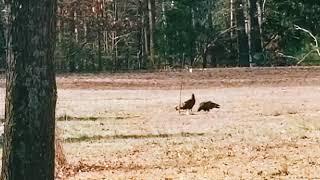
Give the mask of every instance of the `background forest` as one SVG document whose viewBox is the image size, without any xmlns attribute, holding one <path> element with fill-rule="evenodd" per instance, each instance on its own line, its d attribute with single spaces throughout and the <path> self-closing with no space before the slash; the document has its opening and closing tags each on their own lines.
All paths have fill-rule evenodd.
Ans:
<svg viewBox="0 0 320 180">
<path fill-rule="evenodd" d="M 284 66 L 301 64 L 302 65 L 318 65 L 320 61 L 320 54 L 316 39 L 320 37 L 320 1 L 304 0 L 163 0 L 157 1 L 153 0 L 59 0 L 58 5 L 57 30 L 56 69 L 61 72 L 73 72 L 118 71 L 145 69 L 166 69 L 192 67 L 222 67 L 245 66 Z M 3 32 L 4 28 L 1 24 L 0 45 L 2 58 L 4 55 L 4 39 Z M 4 70 L 5 64 L 3 57 L 0 65 Z"/>
</svg>

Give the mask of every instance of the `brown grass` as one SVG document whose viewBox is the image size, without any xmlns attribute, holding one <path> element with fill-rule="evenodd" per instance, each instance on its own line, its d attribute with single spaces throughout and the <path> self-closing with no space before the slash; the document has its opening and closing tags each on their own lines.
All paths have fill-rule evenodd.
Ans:
<svg viewBox="0 0 320 180">
<path fill-rule="evenodd" d="M 64 132 L 59 135 L 64 141 L 62 146 L 61 141 L 57 143 L 58 163 L 63 166 L 61 170 L 63 179 L 204 179 L 320 179 L 320 149 L 319 145 L 320 139 L 320 93 L 319 89 L 320 81 L 320 68 L 264 68 L 242 69 L 218 69 L 203 71 L 197 70 L 192 73 L 186 72 L 169 72 L 122 74 L 77 75 L 59 76 L 58 83 L 57 126 Z M 211 100 L 221 105 L 221 109 L 216 109 L 208 113 L 196 112 L 192 115 L 180 114 L 173 109 L 179 102 L 179 89 L 181 77 L 184 84 L 181 95 L 182 101 L 189 98 L 192 92 L 196 94 L 196 109 L 201 101 Z M 0 110 L 4 115 L 4 89 L 0 89 L 0 101 L 3 105 Z"/>
<path fill-rule="evenodd" d="M 64 171 L 69 165 L 66 158 L 63 147 L 63 141 L 61 133 L 61 130 L 57 128 L 56 130 L 55 147 L 55 179 L 61 179 L 64 177 L 65 171 Z"/>
</svg>

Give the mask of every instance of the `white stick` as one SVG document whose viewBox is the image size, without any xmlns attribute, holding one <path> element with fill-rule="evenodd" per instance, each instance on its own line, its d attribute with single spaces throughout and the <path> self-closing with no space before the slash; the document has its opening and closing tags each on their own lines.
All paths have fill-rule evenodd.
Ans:
<svg viewBox="0 0 320 180">
<path fill-rule="evenodd" d="M 300 27 L 301 26 L 295 25 L 294 26 L 296 30 L 301 30 L 307 33 L 314 39 L 315 43 L 315 47 L 316 47 L 315 51 L 317 51 L 317 52 L 320 57 L 320 52 L 317 39 L 311 32 L 305 29 Z"/>
<path fill-rule="evenodd" d="M 181 104 L 181 99 L 182 85 L 182 79 L 181 81 L 180 90 L 179 103 L 179 108 L 178 106 L 179 110 L 179 115 L 181 111 L 180 112 Z"/>
</svg>

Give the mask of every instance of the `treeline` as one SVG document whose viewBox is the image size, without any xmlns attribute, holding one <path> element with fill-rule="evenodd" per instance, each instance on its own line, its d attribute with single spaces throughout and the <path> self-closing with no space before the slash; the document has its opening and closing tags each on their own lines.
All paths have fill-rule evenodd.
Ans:
<svg viewBox="0 0 320 180">
<path fill-rule="evenodd" d="M 315 40 L 320 38 L 320 1 L 298 0 L 181 0 L 60 0 L 58 4 L 57 31 L 57 46 L 55 54 L 56 70 L 67 72 L 79 72 L 112 71 L 142 69 L 183 68 L 187 66 L 198 67 L 260 66 L 280 66 L 302 64 L 318 64 L 320 60 L 320 54 Z M 0 47 L 4 45 L 3 26 L 1 27 Z M 4 60 L 0 65 L 4 66 Z M 0 52 L 3 54 L 3 47 Z"/>
</svg>

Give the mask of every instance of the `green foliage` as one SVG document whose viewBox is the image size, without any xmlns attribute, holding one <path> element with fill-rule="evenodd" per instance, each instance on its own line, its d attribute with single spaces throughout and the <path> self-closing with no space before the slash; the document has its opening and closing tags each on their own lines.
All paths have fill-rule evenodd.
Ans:
<svg viewBox="0 0 320 180">
<path fill-rule="evenodd" d="M 287 1 L 279 0 L 273 0 L 266 4 L 266 12 L 265 16 L 266 20 L 263 27 L 264 33 L 264 39 L 268 40 L 271 36 L 276 34 L 280 37 L 279 40 L 279 51 L 284 53 L 284 54 L 300 58 L 311 50 L 310 43 L 313 43 L 313 39 L 309 35 L 304 32 L 295 29 L 293 25 L 297 25 L 306 29 L 312 32 L 313 34 L 318 35 L 320 26 L 320 1 L 296 0 L 285 0 Z M 306 59 L 306 61 L 316 58 L 312 55 Z"/>
<path fill-rule="evenodd" d="M 150 59 L 144 52 L 144 46 L 149 36 L 148 32 L 148 9 L 144 1 L 114 1 L 106 3 L 104 14 L 100 15 L 91 11 L 91 3 L 86 0 L 81 0 L 79 6 L 67 4 L 71 7 L 76 6 L 79 14 L 75 22 L 70 15 L 64 16 L 64 21 L 67 26 L 71 24 L 79 29 L 79 42 L 75 41 L 74 33 L 68 28 L 63 30 L 63 40 L 58 44 L 56 55 L 59 69 L 74 72 L 95 71 L 99 69 L 99 58 L 102 63 L 102 70 L 110 71 L 151 68 Z M 238 54 L 237 49 L 237 38 L 235 29 L 233 38 L 227 33 L 218 37 L 218 33 L 230 28 L 230 0 L 163 0 L 156 1 L 155 42 L 155 50 L 157 67 L 168 65 L 177 67 L 186 65 L 201 66 L 204 52 L 209 53 L 208 63 L 217 63 L 221 66 L 235 66 Z M 253 55 L 254 61 L 258 66 L 285 65 L 293 65 L 313 49 L 313 40 L 307 33 L 295 29 L 293 25 L 298 25 L 319 36 L 320 22 L 320 1 L 302 0 L 274 0 L 266 2 L 262 22 L 262 39 L 265 46 L 263 52 Z M 317 64 L 319 57 L 316 53 L 312 53 L 305 59 L 304 64 Z M 83 22 L 87 22 L 87 32 L 86 41 L 84 38 Z M 107 50 L 98 47 L 98 39 L 100 39 L 103 45 L 108 44 Z M 108 32 L 106 41 L 103 32 Z M 116 47 L 112 47 L 112 44 L 116 42 Z M 288 55 L 287 57 L 278 54 Z M 198 61 L 193 62 L 194 58 Z"/>
<path fill-rule="evenodd" d="M 96 69 L 96 59 L 97 59 L 96 55 L 97 53 L 95 49 L 91 48 L 89 44 L 83 43 L 81 44 L 76 42 L 71 38 L 67 37 L 69 36 L 64 36 L 64 37 L 61 42 L 57 44 L 57 49 L 56 53 L 57 61 L 62 61 L 62 67 L 58 68 L 63 71 L 76 72 L 95 71 Z"/>
<path fill-rule="evenodd" d="M 214 1 L 204 0 L 200 1 L 182 0 L 178 0 L 176 1 L 167 1 L 167 5 L 165 11 L 161 13 L 162 18 L 157 29 L 157 48 L 159 55 L 165 59 L 167 59 L 169 64 L 172 65 L 176 63 L 183 64 L 193 64 L 193 60 L 195 56 L 202 52 L 204 47 L 205 47 L 215 33 L 216 29 L 213 24 L 213 18 L 212 14 L 214 7 Z"/>
</svg>

